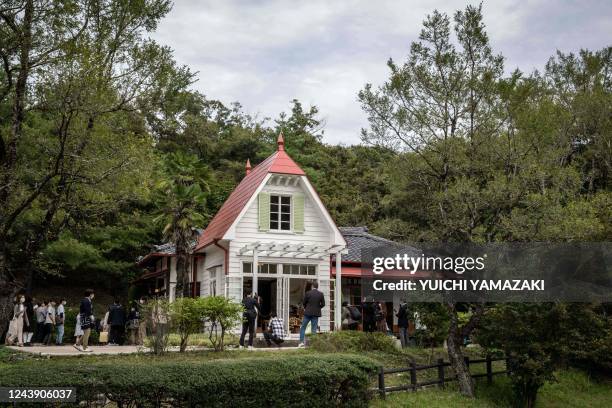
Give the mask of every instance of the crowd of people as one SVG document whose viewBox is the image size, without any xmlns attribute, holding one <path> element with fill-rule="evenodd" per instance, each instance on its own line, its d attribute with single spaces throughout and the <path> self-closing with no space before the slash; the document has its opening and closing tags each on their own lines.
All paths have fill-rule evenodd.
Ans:
<svg viewBox="0 0 612 408">
<path fill-rule="evenodd" d="M 341 317 L 343 330 L 358 330 L 360 323 L 364 332 L 381 332 L 387 334 L 392 335 L 393 333 L 387 321 L 388 313 L 385 303 L 376 301 L 371 297 L 365 297 L 360 307 L 355 305 L 350 305 L 345 300 L 342 304 L 342 313 Z M 407 347 L 414 341 L 409 333 L 410 319 L 415 320 L 415 316 L 410 312 L 408 304 L 405 300 L 401 300 L 397 310 L 393 310 L 397 319 L 397 324 L 399 332 L 399 337 L 402 347 Z"/>
<path fill-rule="evenodd" d="M 146 334 L 146 325 L 144 319 L 140 319 L 141 309 L 146 301 L 143 297 L 126 311 L 119 299 L 115 299 L 113 304 L 109 306 L 103 319 L 96 319 L 93 307 L 94 291 L 88 288 L 80 302 L 74 329 L 74 346 L 78 351 L 90 352 L 89 341 L 92 331 L 99 331 L 99 342 L 111 345 L 120 345 L 124 344 L 143 345 Z M 13 314 L 5 340 L 6 345 L 17 345 L 21 347 L 28 347 L 36 344 L 46 346 L 53 344 L 63 346 L 66 320 L 66 299 L 37 301 L 26 295 L 19 295 L 14 300 Z"/>
<path fill-rule="evenodd" d="M 112 346 L 125 344 L 142 345 L 146 336 L 146 322 L 140 316 L 146 299 L 142 298 L 126 310 L 117 297 L 109 307 L 103 319 L 96 319 L 93 309 L 94 290 L 88 289 L 80 303 L 75 325 L 74 334 L 75 340 L 74 347 L 80 351 L 89 352 L 89 339 L 93 329 L 100 333 L 99 341 Z M 55 332 L 55 345 L 62 345 L 64 340 L 64 329 L 66 318 L 66 299 L 37 301 L 25 295 L 19 295 L 14 301 L 13 319 L 11 320 L 5 344 L 30 347 L 32 344 L 51 345 Z M 366 297 L 360 305 L 349 305 L 346 301 L 342 303 L 342 330 L 359 330 L 360 326 L 366 332 L 379 332 L 394 335 L 387 322 L 388 314 L 385 303 L 375 301 L 370 297 Z M 252 349 L 257 318 L 263 318 L 266 322 L 264 329 L 264 338 L 268 345 L 274 344 L 278 346 L 284 342 L 286 335 L 283 319 L 273 312 L 266 316 L 261 315 L 261 299 L 254 293 L 250 293 L 243 300 L 244 308 L 242 330 L 239 343 L 242 349 L 245 345 L 246 334 L 249 333 L 248 348 Z M 313 334 L 317 332 L 318 320 L 325 305 L 325 295 L 318 290 L 318 282 L 313 282 L 311 289 L 305 293 L 303 302 L 304 314 L 300 330 L 300 340 L 299 347 L 303 347 L 306 330 L 309 324 Z M 409 332 L 410 321 L 415 318 L 405 301 L 401 301 L 397 310 L 393 310 L 397 319 L 400 340 L 402 347 L 407 347 L 412 341 Z"/>
</svg>

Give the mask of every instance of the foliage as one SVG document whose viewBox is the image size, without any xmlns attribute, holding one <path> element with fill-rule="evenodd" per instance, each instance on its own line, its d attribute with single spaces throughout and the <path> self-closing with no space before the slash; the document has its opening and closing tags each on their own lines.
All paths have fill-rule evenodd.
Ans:
<svg viewBox="0 0 612 408">
<path fill-rule="evenodd" d="M 190 335 L 201 331 L 206 313 L 206 298 L 193 298 L 183 297 L 177 299 L 169 305 L 169 316 L 172 324 L 172 328 L 177 331 L 180 338 L 180 351 L 184 352 L 187 346 Z"/>
<path fill-rule="evenodd" d="M 243 310 L 243 306 L 223 296 L 209 296 L 202 299 L 202 307 L 203 317 L 209 337 L 209 339 L 215 351 L 223 351 L 225 344 L 224 340 L 228 330 L 236 326 L 241 320 Z"/>
<path fill-rule="evenodd" d="M 356 353 L 370 351 L 379 351 L 389 353 L 393 353 L 397 351 L 394 338 L 383 333 L 377 332 L 371 333 L 355 331 L 336 331 L 334 332 L 322 333 L 315 335 L 309 337 L 310 348 L 316 351 L 323 352 L 354 352 Z"/>
<path fill-rule="evenodd" d="M 172 324 L 171 315 L 171 304 L 166 298 L 154 298 L 148 300 L 148 302 L 141 306 L 141 318 L 145 319 L 148 331 L 150 334 L 152 347 L 155 355 L 162 355 L 167 351 L 168 345 L 168 339 L 170 332 L 170 325 Z"/>
<path fill-rule="evenodd" d="M 571 323 L 567 319 L 567 314 L 564 305 L 542 304 L 499 304 L 487 312 L 485 320 L 478 331 L 478 343 L 491 350 L 500 349 L 504 351 L 507 359 L 507 367 L 517 403 L 521 406 L 534 407 L 538 390 L 545 382 L 554 380 L 554 372 L 563 360 L 567 338 L 567 331 Z"/>
<path fill-rule="evenodd" d="M 97 399 L 99 394 L 105 395 L 118 405 L 129 405 L 135 403 L 142 405 L 164 405 L 225 406 L 237 407 L 250 405 L 265 406 L 367 406 L 371 376 L 375 370 L 375 365 L 370 359 L 358 356 L 338 354 L 339 355 L 303 356 L 268 356 L 264 358 L 248 358 L 236 360 L 220 360 L 202 363 L 178 362 L 171 363 L 149 360 L 142 364 L 114 362 L 110 364 L 88 362 L 83 359 L 68 361 L 62 360 L 32 365 L 10 366 L 3 370 L 0 386 L 16 386 L 26 384 L 30 386 L 76 386 L 78 401 L 91 403 Z"/>
<path fill-rule="evenodd" d="M 164 160 L 165 170 L 156 192 L 156 201 L 160 214 L 155 220 L 163 226 L 163 235 L 176 246 L 176 271 L 177 275 L 176 290 L 178 296 L 189 296 L 189 280 L 187 254 L 191 253 L 191 245 L 196 237 L 195 228 L 203 226 L 204 218 L 202 212 L 206 199 L 206 186 L 207 169 L 196 156 L 175 152 L 167 155 Z"/>
</svg>

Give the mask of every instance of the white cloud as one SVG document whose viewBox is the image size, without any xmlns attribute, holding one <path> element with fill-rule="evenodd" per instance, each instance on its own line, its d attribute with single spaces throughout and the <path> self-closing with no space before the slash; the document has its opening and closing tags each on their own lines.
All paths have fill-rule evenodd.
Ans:
<svg viewBox="0 0 612 408">
<path fill-rule="evenodd" d="M 196 88 L 210 97 L 226 102 L 240 101 L 247 112 L 275 118 L 282 111 L 288 111 L 291 99 L 297 98 L 306 104 L 316 104 L 327 123 L 325 141 L 332 143 L 359 143 L 359 129 L 368 123 L 355 97 L 366 82 L 381 83 L 388 75 L 386 64 L 388 57 L 403 61 L 408 52 L 410 42 L 417 40 L 422 21 L 435 7 L 450 14 L 466 6 L 464 1 L 358 1 L 354 0 L 293 2 L 277 0 L 263 1 L 213 1 L 177 0 L 171 13 L 163 20 L 154 36 L 157 40 L 174 48 L 177 60 L 199 72 Z M 605 1 L 577 2 L 555 2 L 544 0 L 524 2 L 502 0 L 484 2 L 485 22 L 495 51 L 506 55 L 508 68 L 520 67 L 527 71 L 543 65 L 556 49 L 575 50 L 581 47 L 598 48 L 606 45 L 612 31 L 610 25 L 611 5 Z"/>
</svg>

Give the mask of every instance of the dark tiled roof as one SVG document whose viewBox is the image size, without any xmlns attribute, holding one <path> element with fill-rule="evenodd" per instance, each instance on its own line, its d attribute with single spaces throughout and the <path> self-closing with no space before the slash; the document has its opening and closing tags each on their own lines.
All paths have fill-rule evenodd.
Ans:
<svg viewBox="0 0 612 408">
<path fill-rule="evenodd" d="M 145 256 L 140 256 L 137 260 L 137 262 L 141 262 L 145 258 L 154 254 L 158 256 L 163 255 L 175 255 L 176 251 L 176 246 L 172 242 L 169 242 L 157 245 L 154 245 L 150 252 Z M 190 244 L 191 251 L 193 251 L 197 243 L 197 238 Z M 201 235 L 203 230 L 198 228 L 195 231 L 197 237 Z"/>
<path fill-rule="evenodd" d="M 398 243 L 369 233 L 367 227 L 361 226 L 357 227 L 339 227 L 339 229 L 347 243 L 348 253 L 342 256 L 342 262 L 362 262 L 362 250 L 383 247 L 394 246 L 404 251 L 408 250 L 410 252 L 414 251 L 417 252 L 416 248 L 409 247 Z"/>
</svg>

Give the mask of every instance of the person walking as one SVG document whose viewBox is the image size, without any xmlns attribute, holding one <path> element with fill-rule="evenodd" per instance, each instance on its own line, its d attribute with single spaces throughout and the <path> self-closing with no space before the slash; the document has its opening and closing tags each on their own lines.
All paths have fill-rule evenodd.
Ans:
<svg viewBox="0 0 612 408">
<path fill-rule="evenodd" d="M 96 327 L 95 326 L 95 318 L 93 314 L 93 306 L 92 302 L 94 297 L 94 291 L 91 289 L 87 289 L 85 292 L 85 297 L 81 301 L 79 309 L 81 323 L 81 327 L 83 331 L 83 335 L 81 341 L 81 346 L 75 345 L 78 350 L 85 352 L 91 352 L 91 349 L 88 348 L 88 343 L 92 328 Z"/>
<path fill-rule="evenodd" d="M 75 327 L 74 334 L 75 340 L 74 347 L 78 349 L 81 347 L 81 342 L 84 332 L 81 325 L 81 318 L 80 313 L 77 313 Z"/>
<path fill-rule="evenodd" d="M 27 319 L 26 313 L 25 300 L 25 295 L 19 295 L 17 300 L 14 304 L 13 313 L 13 317 L 11 323 L 12 328 L 6 339 L 6 344 L 11 345 L 16 341 L 19 347 L 24 347 L 23 338 L 24 320 Z"/>
<path fill-rule="evenodd" d="M 24 346 L 30 347 L 34 333 L 36 323 L 36 319 L 33 301 L 31 297 L 26 296 L 25 307 L 25 315 L 23 335 L 23 340 Z"/>
<path fill-rule="evenodd" d="M 59 304 L 57 308 L 56 315 L 56 345 L 62 345 L 63 341 L 64 331 L 65 315 L 65 311 L 66 299 L 60 299 Z"/>
<path fill-rule="evenodd" d="M 115 298 L 113 305 L 110 306 L 108 312 L 108 318 L 107 323 L 110 327 L 109 338 L 109 345 L 115 346 L 116 345 L 121 345 L 123 341 L 126 319 L 125 311 L 118 298 Z"/>
<path fill-rule="evenodd" d="M 47 346 L 51 344 L 51 342 L 53 335 L 53 328 L 56 323 L 55 308 L 55 302 L 51 300 L 48 303 L 46 311 L 46 316 L 44 324 L 44 337 L 42 343 Z"/>
<path fill-rule="evenodd" d="M 408 310 L 408 305 L 405 300 L 401 300 L 399 309 L 396 314 L 398 320 L 398 324 L 400 340 L 402 348 L 408 347 L 409 342 L 408 329 L 409 325 Z"/>
<path fill-rule="evenodd" d="M 362 305 L 363 317 L 363 323 L 364 327 L 363 328 L 364 332 L 374 332 L 376 329 L 376 307 L 372 297 L 369 296 L 364 298 Z"/>
<path fill-rule="evenodd" d="M 268 331 L 264 331 L 264 338 L 268 346 L 271 346 L 273 341 L 278 347 L 284 342 L 285 335 L 284 324 L 283 319 L 277 316 L 276 312 L 271 312 L 270 315 L 271 318 L 268 325 Z"/>
<path fill-rule="evenodd" d="M 34 343 L 42 343 L 44 337 L 45 323 L 48 303 L 45 299 L 41 304 L 37 304 L 36 311 L 36 319 L 37 323 L 36 330 L 34 338 L 35 338 Z"/>
<path fill-rule="evenodd" d="M 248 349 L 251 350 L 253 349 L 253 343 L 255 332 L 255 322 L 257 317 L 259 313 L 259 305 L 257 301 L 258 297 L 256 293 L 252 293 L 243 300 L 243 305 L 245 310 L 243 314 L 243 320 L 242 331 L 239 343 L 239 347 L 240 349 L 244 348 L 244 341 L 248 329 L 249 334 Z"/>
<path fill-rule="evenodd" d="M 316 281 L 312 283 L 312 289 L 306 292 L 303 302 L 304 310 L 304 315 L 300 330 L 300 342 L 298 347 L 304 347 L 305 336 L 306 328 L 310 322 L 311 327 L 311 333 L 315 334 L 318 327 L 318 318 L 321 317 L 321 310 L 325 305 L 325 301 L 324 294 L 318 290 L 318 282 Z"/>
</svg>

